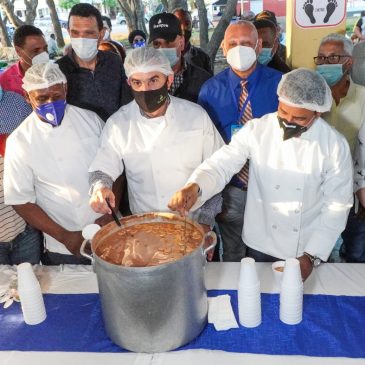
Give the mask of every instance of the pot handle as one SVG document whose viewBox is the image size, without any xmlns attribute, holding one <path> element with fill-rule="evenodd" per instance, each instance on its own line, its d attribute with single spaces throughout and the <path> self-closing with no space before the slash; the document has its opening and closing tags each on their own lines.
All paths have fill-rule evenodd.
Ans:
<svg viewBox="0 0 365 365">
<path fill-rule="evenodd" d="M 85 252 L 85 248 L 86 244 L 90 241 L 86 239 L 82 242 L 80 249 L 80 254 L 84 257 L 89 259 L 90 261 L 91 259 L 91 263 L 94 264 L 94 260 L 93 256 L 90 255 Z"/>
<path fill-rule="evenodd" d="M 205 257 L 208 251 L 215 247 L 217 243 L 217 236 L 215 232 L 214 231 L 210 231 L 206 233 L 204 237 L 204 242 L 207 237 L 212 237 L 213 241 L 213 243 L 209 246 L 203 250 L 203 256 Z"/>
</svg>

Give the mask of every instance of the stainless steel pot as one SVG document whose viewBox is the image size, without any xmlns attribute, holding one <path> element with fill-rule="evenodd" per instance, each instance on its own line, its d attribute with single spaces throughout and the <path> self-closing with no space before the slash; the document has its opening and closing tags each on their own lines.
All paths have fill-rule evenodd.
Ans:
<svg viewBox="0 0 365 365">
<path fill-rule="evenodd" d="M 118 228 L 113 221 L 102 228 L 94 237 L 91 242 L 92 256 L 85 253 L 85 246 L 88 241 L 84 241 L 80 250 L 81 254 L 91 260 L 97 276 L 104 320 L 106 331 L 113 342 L 126 349 L 136 352 L 162 352 L 172 350 L 189 342 L 199 335 L 207 323 L 207 297 L 204 279 L 204 269 L 207 252 L 216 245 L 216 237 L 214 232 L 204 233 L 200 225 L 187 218 L 187 223 L 192 225 L 201 232 L 203 239 L 200 245 L 192 252 L 177 261 L 157 266 L 145 267 L 128 267 L 112 264 L 100 258 L 96 253 L 97 246 Z M 121 219 L 123 226 L 128 227 L 138 224 L 167 220 L 181 225 L 184 218 L 168 213 L 148 213 L 127 217 Z M 207 236 L 213 236 L 213 244 L 204 250 L 203 245 Z"/>
</svg>

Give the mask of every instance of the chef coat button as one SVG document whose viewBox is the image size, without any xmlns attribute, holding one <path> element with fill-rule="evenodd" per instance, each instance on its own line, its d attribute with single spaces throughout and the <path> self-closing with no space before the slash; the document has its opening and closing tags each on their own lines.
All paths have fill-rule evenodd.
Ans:
<svg viewBox="0 0 365 365">
<path fill-rule="evenodd" d="M 299 229 L 295 228 L 292 230 L 297 233 L 299 231 L 297 230 Z"/>
<path fill-rule="evenodd" d="M 275 188 L 276 189 L 278 190 L 280 187 L 280 185 L 276 185 Z"/>
<path fill-rule="evenodd" d="M 296 209 L 295 212 L 297 214 L 301 211 L 298 209 Z"/>
<path fill-rule="evenodd" d="M 277 229 L 277 226 L 276 225 L 272 225 L 273 230 L 274 229 Z"/>
<path fill-rule="evenodd" d="M 301 191 L 301 188 L 296 188 L 297 191 Z"/>
</svg>

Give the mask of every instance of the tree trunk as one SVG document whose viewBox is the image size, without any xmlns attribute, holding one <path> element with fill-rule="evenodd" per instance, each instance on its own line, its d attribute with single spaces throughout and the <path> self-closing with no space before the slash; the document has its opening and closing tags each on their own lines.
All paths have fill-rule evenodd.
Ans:
<svg viewBox="0 0 365 365">
<path fill-rule="evenodd" d="M 37 12 L 36 12 L 38 4 L 38 0 L 24 0 L 24 3 L 26 7 L 26 16 L 25 23 L 28 24 L 33 25 L 34 23 L 34 21 L 37 15 Z"/>
<path fill-rule="evenodd" d="M 6 16 L 13 25 L 16 29 L 17 28 L 20 26 L 25 24 L 22 20 L 15 15 L 14 8 L 14 1 L 16 0 L 0 0 L 0 5 L 4 12 L 5 12 Z"/>
<path fill-rule="evenodd" d="M 0 15 L 0 28 L 1 46 L 4 47 L 11 47 L 11 42 L 10 42 L 6 27 L 6 25 L 1 16 L 1 12 Z"/>
<path fill-rule="evenodd" d="M 171 12 L 175 9 L 180 8 L 184 8 L 182 9 L 188 10 L 187 1 L 188 0 L 169 0 L 168 4 L 168 8 L 169 12 Z"/>
<path fill-rule="evenodd" d="M 207 52 L 211 59 L 213 64 L 218 50 L 224 37 L 224 33 L 230 22 L 236 10 L 237 0 L 228 0 L 224 13 L 215 29 L 211 38 L 208 44 Z"/>
<path fill-rule="evenodd" d="M 144 31 L 146 34 L 147 32 L 146 28 L 145 19 L 144 6 L 142 0 L 136 0 L 134 1 L 135 7 L 135 12 L 137 27 L 137 29 Z"/>
<path fill-rule="evenodd" d="M 58 47 L 62 48 L 63 46 L 64 48 L 65 44 L 63 37 L 62 30 L 59 20 L 55 5 L 54 0 L 46 0 L 47 4 L 49 8 L 51 18 L 56 38 Z"/>
<path fill-rule="evenodd" d="M 144 14 L 144 8 L 142 0 L 118 0 L 119 4 L 126 19 L 129 31 L 130 32 L 137 29 L 144 31 L 146 34 L 146 27 L 144 19 L 145 19 Z"/>
<path fill-rule="evenodd" d="M 200 43 L 200 47 L 205 51 L 207 51 L 208 41 L 209 41 L 208 32 L 208 26 L 207 11 L 206 9 L 204 0 L 196 0 L 196 4 L 198 9 L 199 25 Z"/>
<path fill-rule="evenodd" d="M 161 2 L 165 10 L 166 11 L 167 11 L 169 7 L 168 2 L 168 0 L 161 0 Z"/>
</svg>

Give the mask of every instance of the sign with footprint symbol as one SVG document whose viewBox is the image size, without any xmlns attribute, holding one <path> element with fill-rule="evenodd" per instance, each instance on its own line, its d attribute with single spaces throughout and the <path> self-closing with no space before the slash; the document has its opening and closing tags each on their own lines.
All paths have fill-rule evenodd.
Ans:
<svg viewBox="0 0 365 365">
<path fill-rule="evenodd" d="M 346 0 L 295 0 L 294 13 L 295 11 L 294 18 L 296 23 L 299 27 L 306 28 L 326 27 L 331 26 L 335 26 L 341 23 L 344 19 L 346 15 Z"/>
</svg>

